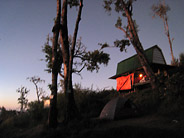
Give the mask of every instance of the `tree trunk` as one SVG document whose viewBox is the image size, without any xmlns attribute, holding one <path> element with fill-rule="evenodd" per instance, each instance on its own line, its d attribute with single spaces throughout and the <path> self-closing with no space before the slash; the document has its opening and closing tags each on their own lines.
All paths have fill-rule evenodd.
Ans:
<svg viewBox="0 0 184 138">
<path fill-rule="evenodd" d="M 68 34 L 67 17 L 67 0 L 63 0 L 62 15 L 61 14 L 62 24 L 61 22 L 62 27 L 60 31 L 60 36 L 62 48 L 63 61 L 64 67 L 64 91 L 66 100 L 65 111 L 65 122 L 68 122 L 71 118 L 71 114 L 72 108 L 75 106 L 71 105 L 74 103 L 72 101 L 74 100 L 73 95 L 73 89 L 71 89 L 68 79 L 69 77 L 69 57 L 70 57 L 69 53 L 69 49 Z"/>
<path fill-rule="evenodd" d="M 69 67 L 69 49 L 68 34 L 67 18 L 67 0 L 63 0 L 62 12 L 61 17 L 61 26 L 62 26 L 60 30 L 60 37 L 62 49 L 63 60 L 64 68 L 64 91 L 67 92 L 68 92 L 68 83 Z"/>
<path fill-rule="evenodd" d="M 143 67 L 144 70 L 146 74 L 149 78 L 152 88 L 153 89 L 157 89 L 156 78 L 156 76 L 155 76 L 153 71 L 150 66 L 146 57 L 144 53 L 144 50 L 142 45 L 139 39 L 134 23 L 130 14 L 131 14 L 127 8 L 127 7 L 123 0 L 122 1 L 122 5 L 126 15 L 128 22 L 129 29 L 130 33 L 130 40 L 136 51 L 140 62 Z"/>
<path fill-rule="evenodd" d="M 52 73 L 52 83 L 51 90 L 50 103 L 49 118 L 49 127 L 54 128 L 58 127 L 57 126 L 58 121 L 57 120 L 57 75 L 58 77 L 57 73 Z"/>
<path fill-rule="evenodd" d="M 50 103 L 49 118 L 48 122 L 49 120 L 49 127 L 55 128 L 56 126 L 57 128 L 57 81 L 59 69 L 58 71 L 58 65 L 57 65 L 58 63 L 57 59 L 58 59 L 57 49 L 58 43 L 58 39 L 60 27 L 61 11 L 61 0 L 57 0 L 57 14 L 55 24 L 52 31 L 53 33 L 52 51 L 52 83 L 51 90 Z"/>
<path fill-rule="evenodd" d="M 74 119 L 79 116 L 78 115 L 79 113 L 75 102 L 73 89 L 72 82 L 72 71 L 73 60 L 77 35 L 78 30 L 79 22 L 81 18 L 82 7 L 83 5 L 83 0 L 81 0 L 77 19 L 74 33 L 73 40 L 71 48 L 71 51 L 70 51 L 68 39 L 68 34 L 67 17 L 67 0 L 63 0 L 62 15 L 61 14 L 62 24 L 61 22 L 62 27 L 60 31 L 60 37 L 61 41 L 63 58 L 64 68 L 64 90 L 66 98 L 65 116 L 65 121 L 66 123 L 73 119 Z"/>
<path fill-rule="evenodd" d="M 172 42 L 170 38 L 169 28 L 168 23 L 168 19 L 166 11 L 165 13 L 162 13 L 163 16 L 158 15 L 163 19 L 164 26 L 165 32 L 165 33 L 168 39 L 170 47 L 171 54 L 172 60 L 172 64 L 175 65 L 176 65 L 175 57 L 174 56 L 172 46 Z M 165 8 L 166 10 L 166 7 L 165 0 L 163 0 L 163 5 Z"/>
<path fill-rule="evenodd" d="M 65 118 L 67 122 L 68 119 L 68 121 L 74 119 L 74 118 L 78 118 L 80 116 L 79 113 L 78 109 L 75 102 L 73 88 L 72 81 L 73 65 L 73 61 L 75 48 L 77 36 L 78 33 L 79 23 L 81 19 L 81 16 L 83 4 L 83 0 L 80 0 L 80 5 L 77 18 L 76 21 L 75 28 L 73 36 L 72 44 L 70 52 L 69 68 L 69 72 L 68 81 L 69 89 L 71 92 L 72 93 L 67 93 L 67 107 L 68 105 L 66 114 Z"/>
<path fill-rule="evenodd" d="M 35 83 L 37 97 L 38 101 L 39 103 L 40 101 L 39 96 L 39 92 L 38 87 Z"/>
<path fill-rule="evenodd" d="M 173 52 L 172 46 L 172 42 L 170 38 L 170 36 L 168 24 L 167 19 L 165 19 L 166 30 L 164 31 L 166 31 L 166 35 L 167 35 L 170 47 L 171 54 L 172 60 L 172 62 L 175 66 L 176 64 Z"/>
</svg>

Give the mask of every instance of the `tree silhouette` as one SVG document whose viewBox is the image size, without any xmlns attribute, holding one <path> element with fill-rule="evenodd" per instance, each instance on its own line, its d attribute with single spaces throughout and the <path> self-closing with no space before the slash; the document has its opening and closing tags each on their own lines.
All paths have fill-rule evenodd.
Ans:
<svg viewBox="0 0 184 138">
<path fill-rule="evenodd" d="M 81 21 L 81 16 L 83 5 L 83 0 L 74 0 L 67 1 L 69 0 L 63 0 L 62 8 L 61 21 L 61 26 L 62 26 L 60 30 L 60 40 L 62 48 L 62 52 L 64 69 L 64 90 L 66 98 L 65 118 L 66 123 L 67 122 L 79 116 L 79 113 L 77 107 L 75 103 L 73 91 L 72 82 L 72 74 L 73 58 L 75 49 L 75 45 L 78 32 L 79 25 L 80 19 Z M 75 6 L 79 6 L 78 14 L 75 25 L 74 34 L 73 36 L 71 50 L 69 49 L 68 32 L 67 14 L 68 10 L 68 5 L 67 5 L 68 3 L 70 7 Z"/>
<path fill-rule="evenodd" d="M 172 43 L 174 39 L 173 37 L 171 41 L 170 35 L 168 23 L 168 18 L 167 13 L 170 9 L 170 8 L 169 6 L 165 4 L 165 0 L 162 1 L 159 1 L 161 2 L 156 5 L 154 5 L 152 6 L 153 16 L 151 17 L 155 18 L 157 16 L 161 18 L 163 20 L 165 33 L 167 37 L 169 42 L 171 55 L 172 59 L 172 64 L 175 65 L 176 65 L 175 56 L 174 58 L 173 49 Z"/>
<path fill-rule="evenodd" d="M 86 46 L 82 43 L 82 39 L 81 36 L 78 40 L 77 38 L 75 49 L 73 58 L 73 62 L 72 73 L 76 74 L 81 76 L 81 72 L 85 69 L 87 69 L 87 71 L 91 71 L 91 72 L 95 71 L 98 72 L 101 64 L 107 65 L 110 58 L 109 59 L 109 54 L 103 52 L 102 49 L 92 51 L 88 51 Z M 52 47 L 50 44 L 50 40 L 51 42 L 53 38 L 49 36 L 48 35 L 47 41 L 43 47 L 42 46 L 42 51 L 45 55 L 45 59 L 41 59 L 44 60 L 46 63 L 46 67 L 45 71 L 49 73 L 53 72 L 52 71 Z M 62 66 L 62 57 L 60 43 L 58 42 L 59 43 L 57 52 L 58 56 L 58 65 L 59 74 L 62 80 L 64 77 L 63 71 L 64 73 L 64 69 Z M 72 38 L 72 36 L 69 36 L 69 46 L 70 46 L 69 50 L 71 50 Z"/>
<path fill-rule="evenodd" d="M 61 14 L 61 0 L 57 0 L 57 11 L 56 18 L 53 29 L 52 30 L 53 34 L 52 47 L 52 57 L 51 62 L 52 60 L 52 67 L 51 65 L 52 71 L 52 81 L 51 88 L 50 105 L 49 116 L 48 120 L 49 126 L 54 128 L 57 127 L 57 81 L 59 69 L 58 68 L 58 61 L 59 63 L 58 56 L 58 39 L 61 21 L 60 22 Z"/>
<path fill-rule="evenodd" d="M 20 110 L 22 112 L 27 108 L 28 98 L 27 100 L 27 95 L 30 90 L 29 91 L 26 87 L 22 87 L 22 86 L 15 91 L 19 93 L 20 93 L 20 97 L 18 99 L 18 103 L 21 105 Z"/>
<path fill-rule="evenodd" d="M 86 52 L 84 47 L 82 45 L 81 40 L 77 41 L 77 37 L 79 25 L 80 19 L 81 21 L 81 16 L 83 5 L 83 0 L 63 0 L 62 6 L 62 10 L 61 7 L 61 0 L 57 0 L 57 14 L 54 26 L 52 30 L 53 34 L 52 42 L 52 52 L 50 52 L 51 48 L 47 45 L 42 51 L 46 53 L 46 57 L 45 61 L 49 63 L 47 64 L 48 70 L 46 71 L 51 71 L 52 73 L 52 79 L 51 92 L 50 101 L 49 122 L 49 126 L 52 127 L 56 127 L 57 125 L 57 109 L 56 105 L 57 101 L 57 82 L 58 74 L 63 77 L 64 88 L 64 92 L 66 97 L 65 118 L 65 122 L 67 122 L 71 120 L 80 116 L 79 112 L 75 103 L 72 82 L 72 72 L 79 73 L 86 67 L 88 71 L 89 69 L 90 71 L 97 70 L 97 72 L 99 68 L 99 64 L 103 64 L 107 65 L 107 64 L 109 60 L 109 55 L 100 51 L 96 50 L 92 52 Z M 72 7 L 75 6 L 79 7 L 74 32 L 72 37 L 71 38 L 68 34 L 68 22 L 67 18 L 68 6 Z M 82 60 L 79 62 L 74 62 L 74 58 L 78 58 Z M 77 70 L 78 65 L 83 67 L 81 69 Z M 60 37 L 59 41 L 58 43 L 58 37 Z M 94 60 L 94 58 L 96 58 L 99 60 Z M 58 46 L 61 44 L 61 47 Z"/>
<path fill-rule="evenodd" d="M 180 66 L 184 66 L 184 53 L 182 53 L 179 55 L 180 61 Z"/>
<path fill-rule="evenodd" d="M 115 9 L 114 8 L 115 12 L 121 13 L 122 17 L 125 17 L 127 20 L 127 24 L 126 26 L 122 26 L 122 21 L 121 17 L 118 17 L 117 22 L 115 26 L 124 33 L 127 39 L 118 41 L 115 42 L 116 47 L 119 47 L 122 52 L 125 48 L 125 46 L 130 45 L 130 41 L 133 46 L 138 56 L 138 58 L 146 74 L 149 78 L 153 90 L 157 89 L 157 83 L 156 78 L 153 71 L 150 66 L 146 57 L 144 53 L 144 50 L 139 38 L 137 31 L 137 26 L 135 22 L 132 17 L 133 15 L 133 5 L 132 5 L 135 0 L 104 0 L 104 8 L 105 8 L 107 12 L 111 12 L 112 8 L 112 5 L 114 5 Z M 108 46 L 108 44 L 101 44 L 102 48 Z"/>
<path fill-rule="evenodd" d="M 43 82 L 44 84 L 45 80 L 43 80 L 39 77 L 38 76 L 34 76 L 32 77 L 28 77 L 27 79 L 35 85 L 37 98 L 38 102 L 40 102 L 40 97 L 43 96 L 44 93 L 43 89 L 38 87 L 38 83 L 42 83 Z"/>
</svg>

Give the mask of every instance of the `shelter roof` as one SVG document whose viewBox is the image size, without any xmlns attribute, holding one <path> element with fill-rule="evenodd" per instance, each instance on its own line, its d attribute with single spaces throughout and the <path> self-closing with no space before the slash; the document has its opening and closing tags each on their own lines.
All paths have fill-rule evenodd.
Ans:
<svg viewBox="0 0 184 138">
<path fill-rule="evenodd" d="M 110 79 L 114 79 L 125 74 L 133 72 L 138 69 L 142 68 L 142 66 L 138 58 L 138 55 L 136 54 L 132 56 L 124 60 L 123 60 L 117 64 L 117 66 L 116 75 L 115 75 L 111 77 L 110 78 Z M 148 61 L 150 65 L 154 64 L 155 66 L 155 64 L 162 65 L 166 65 L 166 62 L 161 49 L 156 45 L 154 46 L 149 48 L 144 51 L 145 54 Z"/>
</svg>

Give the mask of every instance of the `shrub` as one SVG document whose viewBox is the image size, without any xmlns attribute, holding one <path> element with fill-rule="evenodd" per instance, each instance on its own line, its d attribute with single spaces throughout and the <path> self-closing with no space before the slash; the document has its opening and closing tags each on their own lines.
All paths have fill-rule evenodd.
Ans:
<svg viewBox="0 0 184 138">
<path fill-rule="evenodd" d="M 97 92 L 91 89 L 82 88 L 78 86 L 77 88 L 75 85 L 74 94 L 75 100 L 80 113 L 84 117 L 90 118 L 93 117 L 97 117 L 99 116 L 101 111 L 107 102 L 112 98 L 118 95 L 120 93 L 117 93 L 114 89 L 110 90 L 102 90 Z M 63 93 L 58 93 L 58 112 L 59 120 L 61 120 L 64 118 L 65 100 L 65 94 Z"/>
<path fill-rule="evenodd" d="M 39 122 L 46 121 L 48 117 L 48 109 L 44 109 L 43 100 L 42 102 L 34 101 L 29 103 L 28 104 L 28 110 L 27 110 L 31 118 L 32 119 L 36 122 Z"/>
<path fill-rule="evenodd" d="M 180 68 L 175 68 L 169 71 L 169 78 L 168 76 L 164 76 L 164 74 L 160 74 L 157 78 L 160 82 L 159 91 L 158 93 L 153 92 L 150 87 L 150 89 L 149 89 L 138 91 L 130 95 L 129 96 L 137 106 L 141 109 L 142 113 L 151 113 L 153 112 L 161 114 L 167 114 L 167 115 L 171 114 L 173 115 L 177 113 L 175 112 L 181 112 L 184 108 L 184 83 L 183 85 L 184 77 L 184 71 L 181 66 Z"/>
<path fill-rule="evenodd" d="M 178 114 L 184 115 L 184 83 L 183 85 L 184 79 L 184 72 L 183 67 L 180 67 L 173 70 L 172 71 L 172 75 L 168 78 L 166 80 L 164 84 L 165 84 L 164 97 L 163 95 L 162 103 L 160 107 L 159 112 L 161 114 L 170 115 L 168 116 L 173 116 L 180 115 Z"/>
<path fill-rule="evenodd" d="M 16 115 L 16 111 L 14 110 L 6 110 L 3 106 L 1 109 L 0 120 L 0 124 L 7 120 L 7 119 L 12 118 Z"/>
<path fill-rule="evenodd" d="M 140 90 L 142 91 L 137 91 L 128 95 L 127 94 L 127 98 L 128 98 L 136 105 L 138 109 L 140 114 L 147 114 L 151 113 L 156 112 L 157 109 L 159 104 L 159 100 L 158 100 L 156 95 L 155 94 L 152 90 L 151 87 L 150 89 Z"/>
<path fill-rule="evenodd" d="M 19 114 L 14 117 L 13 120 L 14 127 L 23 128 L 28 128 L 32 122 L 30 116 L 27 112 L 23 112 Z"/>
<path fill-rule="evenodd" d="M 112 90 L 103 90 L 98 92 L 86 90 L 81 91 L 83 92 L 79 91 L 76 91 L 75 94 L 76 102 L 79 108 L 79 110 L 83 116 L 90 118 L 93 117 L 97 117 L 99 116 L 101 111 L 105 105 L 109 100 L 115 96 L 119 95 L 118 94 L 116 91 Z"/>
</svg>

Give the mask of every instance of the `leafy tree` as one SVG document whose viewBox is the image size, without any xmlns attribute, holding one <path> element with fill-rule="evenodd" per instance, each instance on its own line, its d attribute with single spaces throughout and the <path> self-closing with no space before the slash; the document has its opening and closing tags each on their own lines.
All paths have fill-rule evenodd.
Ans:
<svg viewBox="0 0 184 138">
<path fill-rule="evenodd" d="M 180 53 L 179 58 L 179 66 L 184 67 L 184 53 Z"/>
<path fill-rule="evenodd" d="M 34 77 L 30 77 L 26 78 L 31 82 L 33 82 L 34 86 L 35 85 L 37 97 L 38 102 L 40 102 L 40 97 L 44 95 L 44 93 L 43 89 L 38 87 L 38 83 L 46 82 L 44 81 L 46 80 L 42 80 L 40 77 L 36 76 L 32 76 Z"/>
<path fill-rule="evenodd" d="M 175 57 L 175 65 L 177 65 L 177 66 L 182 68 L 183 66 L 184 68 L 184 53 L 180 53 L 179 56 L 179 58 L 177 60 Z"/>
<path fill-rule="evenodd" d="M 161 18 L 163 20 L 165 33 L 167 37 L 169 42 L 171 54 L 172 60 L 171 64 L 172 63 L 174 65 L 176 65 L 175 56 L 174 58 L 173 49 L 172 43 L 174 39 L 173 37 L 171 41 L 170 35 L 168 23 L 168 18 L 167 13 L 170 9 L 170 8 L 169 6 L 165 4 L 165 0 L 162 1 L 161 1 L 156 5 L 154 5 L 152 6 L 153 16 L 151 17 L 155 18 L 157 16 Z"/>
<path fill-rule="evenodd" d="M 104 53 L 102 50 L 87 51 L 87 47 L 82 43 L 82 39 L 81 37 L 76 41 L 76 45 L 74 53 L 74 57 L 72 73 L 79 75 L 81 75 L 81 72 L 85 69 L 92 72 L 95 70 L 98 72 L 101 64 L 107 65 L 110 58 L 109 59 L 109 54 Z M 43 60 L 47 63 L 45 71 L 46 71 L 49 73 L 51 73 L 52 69 L 52 45 L 51 47 L 50 42 L 53 38 L 48 36 L 46 44 L 43 46 L 42 51 L 45 55 L 45 59 L 41 59 Z M 58 62 L 58 65 L 59 75 L 63 83 L 64 73 L 63 75 L 64 69 L 62 66 L 62 59 L 61 49 L 58 45 L 58 60 L 61 61 L 61 62 Z M 69 36 L 69 45 L 71 49 L 72 40 L 72 36 Z"/>
<path fill-rule="evenodd" d="M 47 67 L 49 68 L 48 72 L 49 71 L 51 66 L 52 75 L 51 98 L 50 108 L 49 123 L 51 127 L 56 126 L 57 122 L 57 110 L 56 106 L 57 100 L 57 78 L 59 73 L 63 78 L 64 87 L 64 91 L 66 98 L 65 117 L 65 121 L 67 122 L 79 116 L 79 113 L 75 103 L 73 91 L 72 80 L 72 74 L 73 72 L 78 73 L 80 73 L 86 66 L 89 71 L 97 70 L 97 72 L 99 68 L 99 64 L 103 64 L 107 65 L 110 56 L 102 51 L 87 52 L 86 53 L 85 48 L 81 42 L 81 38 L 77 40 L 78 29 L 79 27 L 79 23 L 81 19 L 81 15 L 83 6 L 83 0 L 63 0 L 62 9 L 61 11 L 61 0 L 57 0 L 57 14 L 54 27 L 53 28 L 53 35 L 52 42 L 53 40 L 52 48 L 52 52 L 48 51 L 50 49 L 47 44 L 47 50 L 45 47 L 43 51 L 46 52 L 46 61 L 48 62 Z M 68 31 L 67 16 L 68 6 L 72 7 L 75 6 L 79 7 L 78 13 L 76 21 L 75 26 L 73 37 L 68 36 Z M 78 58 L 81 59 L 81 62 L 76 61 L 75 63 L 74 58 Z M 93 59 L 97 57 L 98 55 L 98 61 Z M 78 66 L 82 66 L 82 68 L 78 70 Z M 58 39 L 60 33 L 60 40 L 58 43 Z M 61 48 L 57 45 L 60 45 L 61 43 Z M 51 60 L 52 58 L 52 62 L 50 62 Z"/>
<path fill-rule="evenodd" d="M 53 37 L 49 36 L 49 34 L 48 34 L 46 42 L 42 48 L 42 51 L 45 55 L 45 59 L 41 59 L 41 61 L 45 61 L 47 64 L 46 63 L 46 68 L 47 69 L 43 70 L 49 73 L 52 73 L 52 54 L 53 56 L 52 51 L 52 44 L 49 44 L 53 42 Z M 61 72 L 61 67 L 63 62 L 62 59 L 62 54 L 60 44 L 58 41 L 57 50 L 57 65 L 59 75 Z"/>
<path fill-rule="evenodd" d="M 152 89 L 157 89 L 156 77 L 155 76 L 153 71 L 150 66 L 146 57 L 144 53 L 144 50 L 142 45 L 139 39 L 139 37 L 137 33 L 137 26 L 135 22 L 132 17 L 133 15 L 133 5 L 132 5 L 135 0 L 104 0 L 104 9 L 105 7 L 106 11 L 111 12 L 112 10 L 112 5 L 114 5 L 115 9 L 114 9 L 116 13 L 121 13 L 122 17 L 125 17 L 127 20 L 127 24 L 126 26 L 122 26 L 122 18 L 118 16 L 117 23 L 114 25 L 125 34 L 126 38 L 127 39 L 121 40 L 119 40 L 114 42 L 115 46 L 120 48 L 121 51 L 125 50 L 125 46 L 132 44 L 137 53 L 139 60 L 147 76 L 148 76 L 151 83 Z M 102 48 L 110 46 L 106 43 L 105 44 L 101 44 Z"/>
<path fill-rule="evenodd" d="M 78 117 L 79 113 L 75 103 L 72 85 L 72 74 L 73 60 L 75 48 L 76 40 L 78 32 L 79 25 L 80 19 L 81 21 L 81 16 L 83 5 L 83 0 L 74 0 L 67 1 L 69 0 L 63 0 L 61 18 L 61 26 L 62 26 L 60 30 L 60 39 L 61 43 L 63 60 L 64 70 L 64 90 L 66 98 L 65 118 L 66 123 L 67 122 L 74 118 Z M 68 3 L 70 7 L 75 6 L 79 6 L 78 14 L 77 17 L 75 25 L 74 34 L 72 40 L 72 45 L 70 50 L 68 38 L 68 28 L 67 19 L 68 5 L 67 5 Z"/>
<path fill-rule="evenodd" d="M 22 87 L 22 86 L 16 90 L 19 94 L 20 92 L 20 97 L 18 98 L 18 102 L 21 106 L 20 111 L 23 112 L 27 107 L 28 99 L 27 98 L 27 94 L 28 94 L 30 90 L 29 91 L 26 87 Z"/>
</svg>

